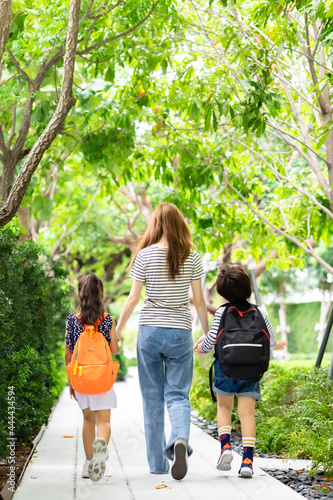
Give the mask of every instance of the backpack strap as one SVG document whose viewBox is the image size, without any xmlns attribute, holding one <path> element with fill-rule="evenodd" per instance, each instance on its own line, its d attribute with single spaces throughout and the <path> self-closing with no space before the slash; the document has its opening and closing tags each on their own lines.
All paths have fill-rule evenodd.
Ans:
<svg viewBox="0 0 333 500">
<path fill-rule="evenodd" d="M 216 350 L 216 345 L 217 339 L 219 335 L 224 328 L 225 316 L 229 307 L 233 304 L 230 303 L 227 303 L 220 307 L 224 307 L 224 310 L 221 316 L 220 322 L 218 330 L 218 334 L 216 339 L 214 351 L 214 355 L 215 359 L 217 359 Z"/>
<path fill-rule="evenodd" d="M 93 326 L 97 327 L 96 328 L 96 330 L 99 325 L 99 324 L 103 322 L 105 318 L 110 314 L 106 312 L 103 313 L 103 318 L 98 318 L 98 319 Z M 76 319 L 80 319 L 81 314 L 79 313 L 74 315 L 78 318 Z M 87 326 L 91 326 L 93 325 L 89 325 Z M 84 326 L 86 326 L 85 324 Z"/>
<path fill-rule="evenodd" d="M 213 390 L 213 374 L 214 362 L 213 362 L 210 368 L 209 372 L 209 376 L 210 392 L 212 400 L 214 403 L 218 401 L 217 400 L 215 394 Z M 220 324 L 218 330 L 219 334 L 221 332 L 224 327 L 224 321 L 225 315 L 228 309 L 231 304 L 229 303 L 226 304 L 220 320 Z M 214 351 L 214 355 L 215 361 L 217 358 L 216 349 L 216 345 L 215 343 Z"/>
<path fill-rule="evenodd" d="M 259 306 L 258 306 L 255 304 L 250 304 L 254 307 L 255 307 L 261 319 L 263 328 L 266 332 L 267 328 L 267 326 L 264 318 L 260 310 L 259 311 Z M 267 332 L 269 336 L 269 332 L 267 330 Z"/>
<path fill-rule="evenodd" d="M 225 318 L 227 311 L 232 304 L 229 302 L 224 304 L 220 307 L 224 307 L 224 310 L 220 320 L 219 331 L 221 331 L 222 330 L 224 326 Z"/>
<path fill-rule="evenodd" d="M 262 375 L 258 378 L 259 377 L 251 379 L 250 379 L 243 383 L 237 391 L 236 394 L 239 394 L 244 389 L 257 382 L 259 382 L 262 377 Z"/>
<path fill-rule="evenodd" d="M 210 391 L 212 399 L 214 403 L 217 401 L 215 394 L 213 390 L 213 372 L 214 362 L 213 362 L 210 368 L 209 373 L 209 377 Z"/>
</svg>

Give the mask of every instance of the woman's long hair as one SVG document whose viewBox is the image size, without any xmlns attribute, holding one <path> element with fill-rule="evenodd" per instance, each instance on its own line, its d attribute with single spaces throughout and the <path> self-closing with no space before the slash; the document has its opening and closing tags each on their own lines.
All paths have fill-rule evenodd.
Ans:
<svg viewBox="0 0 333 500">
<path fill-rule="evenodd" d="M 92 273 L 82 277 L 79 281 L 78 286 L 78 294 L 80 313 L 80 319 L 83 324 L 94 325 L 98 319 L 103 317 L 104 310 L 103 295 L 103 282 L 99 277 Z"/>
<path fill-rule="evenodd" d="M 138 252 L 142 249 L 159 242 L 163 236 L 166 238 L 167 244 L 166 258 L 168 267 L 168 273 L 169 279 L 173 280 L 179 275 L 182 266 L 189 255 L 193 245 L 192 237 L 188 226 L 183 216 L 177 207 L 171 203 L 161 203 L 155 210 L 145 232 L 138 245 L 131 263 L 130 268 L 134 263 Z"/>
</svg>

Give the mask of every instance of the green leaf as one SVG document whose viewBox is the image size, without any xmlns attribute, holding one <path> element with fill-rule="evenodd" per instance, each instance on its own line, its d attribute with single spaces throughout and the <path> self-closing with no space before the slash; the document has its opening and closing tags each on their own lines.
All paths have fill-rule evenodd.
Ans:
<svg viewBox="0 0 333 500">
<path fill-rule="evenodd" d="M 218 127 L 218 121 L 214 110 L 213 112 L 213 128 L 215 132 L 217 131 Z"/>
<path fill-rule="evenodd" d="M 276 56 L 278 56 L 283 52 L 285 44 L 284 40 L 277 48 L 276 51 Z"/>
<path fill-rule="evenodd" d="M 41 195 L 36 195 L 38 196 L 34 197 L 32 204 L 32 207 L 33 209 L 38 211 L 43 209 L 45 204 L 45 197 Z"/>
<path fill-rule="evenodd" d="M 209 130 L 211 122 L 212 109 L 210 105 L 206 110 L 205 115 L 204 121 L 205 125 L 204 126 L 204 130 L 205 132 Z"/>
<path fill-rule="evenodd" d="M 37 212 L 37 218 L 42 221 L 49 221 L 51 217 L 52 211 L 52 200 L 48 199 L 50 198 L 45 198 L 45 203 L 43 208 Z"/>
<path fill-rule="evenodd" d="M 197 105 L 195 101 L 193 101 L 191 105 L 190 112 L 192 117 L 195 122 L 198 122 L 199 116 L 199 110 Z"/>
<path fill-rule="evenodd" d="M 106 81 L 111 82 L 113 85 L 115 78 L 115 70 L 113 66 L 110 66 L 107 70 L 104 77 Z"/>
<path fill-rule="evenodd" d="M 45 222 L 50 220 L 51 216 L 51 212 L 45 209 L 43 209 L 37 212 L 37 219 Z"/>
</svg>

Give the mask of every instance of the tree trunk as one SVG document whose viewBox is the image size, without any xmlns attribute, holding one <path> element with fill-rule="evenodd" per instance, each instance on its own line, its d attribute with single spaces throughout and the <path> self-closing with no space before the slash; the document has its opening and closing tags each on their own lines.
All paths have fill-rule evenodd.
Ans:
<svg viewBox="0 0 333 500">
<path fill-rule="evenodd" d="M 30 217 L 30 206 L 26 206 L 23 208 L 19 207 L 17 215 L 19 220 L 19 224 L 21 228 L 25 228 L 26 233 L 20 237 L 20 241 L 24 241 L 27 239 L 32 239 L 36 243 L 38 243 L 38 239 L 39 221 L 32 221 Z"/>
<path fill-rule="evenodd" d="M 318 351 L 322 343 L 326 327 L 327 318 L 331 305 L 331 295 L 333 287 L 332 285 L 330 289 L 331 290 L 325 290 L 323 291 L 323 295 L 321 303 L 320 316 L 319 324 L 317 325 L 318 331 L 317 341 L 318 343 Z"/>
<path fill-rule="evenodd" d="M 11 16 L 11 0 L 0 0 L 0 18 L 1 22 L 0 23 L 0 65 L 1 61 L 3 55 L 8 38 Z M 0 72 L 1 75 L 1 69 Z"/>
<path fill-rule="evenodd" d="M 72 95 L 72 91 L 76 50 L 78 34 L 81 0 L 71 0 L 67 34 L 63 76 L 60 98 L 55 112 L 47 126 L 31 150 L 15 181 L 10 193 L 0 211 L 0 227 L 2 227 L 10 221 L 16 214 L 32 177 L 40 162 L 44 154 L 50 146 L 62 128 L 64 122 L 70 110 L 75 105 L 75 100 Z"/>
<path fill-rule="evenodd" d="M 0 199 L 3 201 L 7 200 L 10 193 L 13 182 L 15 169 L 15 163 L 13 163 L 11 153 L 8 149 L 7 151 L 8 154 L 4 155 L 3 168 L 2 175 L 0 181 Z"/>
<path fill-rule="evenodd" d="M 287 342 L 287 335 L 290 329 L 287 325 L 286 313 L 285 300 L 285 290 L 283 280 L 280 280 L 279 284 L 280 294 L 280 299 L 279 320 L 280 324 L 279 327 L 281 334 L 281 340 Z M 282 349 L 279 351 L 282 352 L 284 356 L 288 353 L 287 346 L 287 345 Z"/>
</svg>

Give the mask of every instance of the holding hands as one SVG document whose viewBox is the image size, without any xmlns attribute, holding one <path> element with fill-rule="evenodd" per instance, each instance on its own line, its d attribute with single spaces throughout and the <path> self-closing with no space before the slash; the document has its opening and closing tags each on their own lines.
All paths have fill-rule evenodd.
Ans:
<svg viewBox="0 0 333 500">
<path fill-rule="evenodd" d="M 197 341 L 193 348 L 194 352 L 195 352 L 199 355 L 202 355 L 207 353 L 201 350 L 201 346 L 205 338 L 205 335 L 202 335 Z"/>
</svg>

